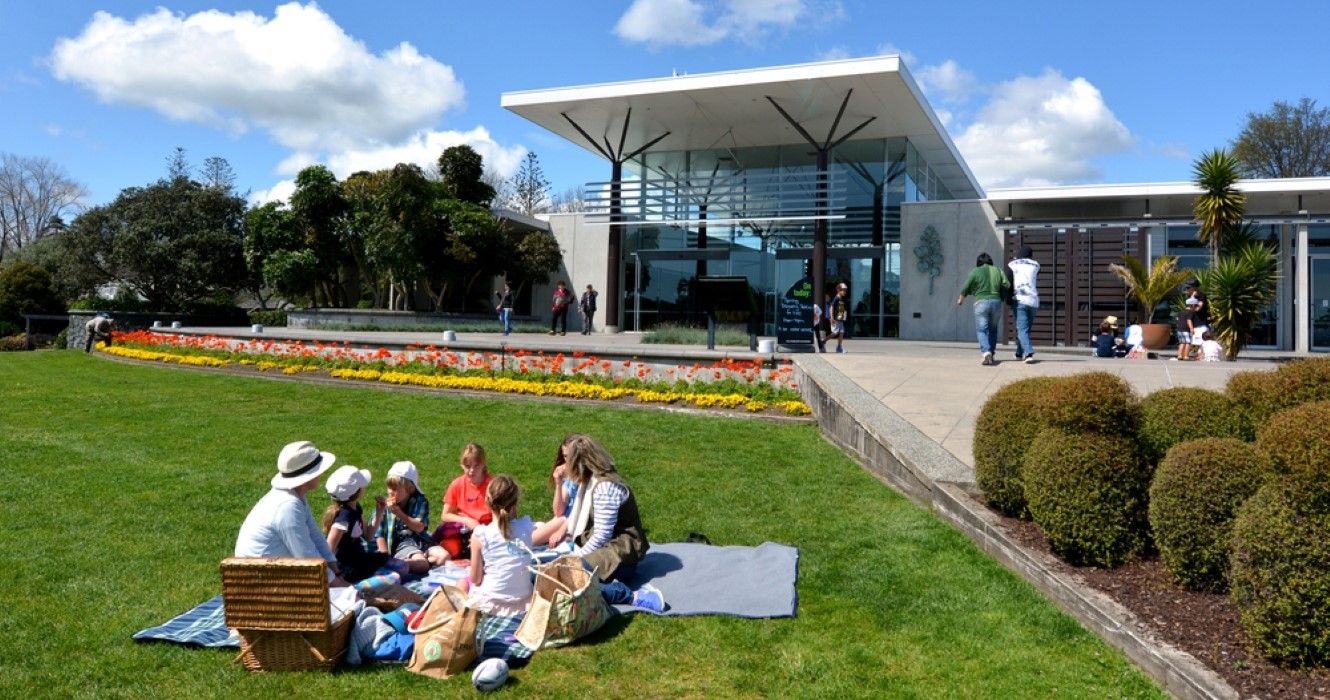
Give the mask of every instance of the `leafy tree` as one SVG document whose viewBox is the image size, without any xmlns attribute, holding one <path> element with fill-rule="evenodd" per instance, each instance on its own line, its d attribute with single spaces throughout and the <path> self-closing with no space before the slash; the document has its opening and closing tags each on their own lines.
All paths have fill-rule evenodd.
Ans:
<svg viewBox="0 0 1330 700">
<path fill-rule="evenodd" d="M 376 228 L 382 224 L 378 211 L 378 198 L 390 171 L 381 170 L 376 172 L 362 171 L 354 173 L 343 182 L 342 189 L 348 205 L 348 214 L 343 239 L 359 270 L 361 280 L 371 291 L 373 308 L 384 308 L 388 278 L 368 257 L 366 249 L 369 240 L 376 235 Z"/>
<path fill-rule="evenodd" d="M 318 279 L 319 265 L 317 258 L 309 248 L 302 248 L 298 250 L 279 250 L 264 259 L 262 273 L 265 284 L 290 301 L 306 302 Z"/>
<path fill-rule="evenodd" d="M 18 261 L 0 268 L 0 321 L 9 321 L 21 326 L 22 314 L 58 312 L 64 310 L 64 305 L 54 292 L 50 274 L 44 269 L 30 262 Z"/>
<path fill-rule="evenodd" d="M 64 215 L 76 210 L 87 194 L 83 185 L 69 177 L 61 167 L 49 159 L 37 157 L 29 158 L 3 152 L 0 156 L 0 259 L 64 228 Z"/>
<path fill-rule="evenodd" d="M 1200 223 L 1197 234 L 1198 239 L 1210 249 L 1212 265 L 1218 260 L 1219 252 L 1227 236 L 1241 226 L 1246 200 L 1245 195 L 1237 190 L 1235 185 L 1239 178 L 1237 160 L 1229 153 L 1221 148 L 1202 155 L 1193 168 L 1195 183 L 1203 190 L 1193 204 L 1195 217 Z"/>
<path fill-rule="evenodd" d="M 186 179 L 190 179 L 192 167 L 188 160 L 185 148 L 177 146 L 171 155 L 167 157 L 167 180 Z"/>
<path fill-rule="evenodd" d="M 306 251 L 303 241 L 297 231 L 292 213 L 277 202 L 270 202 L 249 210 L 245 217 L 243 252 L 246 271 L 245 285 L 259 302 L 261 308 L 267 309 L 271 291 L 277 291 L 283 294 L 290 289 L 285 276 L 281 277 L 284 289 L 279 290 L 277 285 L 267 280 L 265 274 L 267 262 L 277 253 Z M 313 284 L 310 280 L 311 286 L 303 288 L 297 296 L 305 296 Z"/>
<path fill-rule="evenodd" d="M 213 156 L 206 159 L 200 173 L 200 178 L 204 186 L 230 192 L 234 190 L 236 177 L 233 169 L 226 159 L 218 156 Z"/>
<path fill-rule="evenodd" d="M 441 244 L 439 240 L 443 229 L 434 217 L 433 203 L 437 191 L 418 166 L 411 164 L 399 164 L 386 174 L 376 198 L 373 225 L 366 239 L 366 257 L 370 264 L 390 277 L 393 286 L 397 288 L 406 306 L 410 306 L 414 285 L 423 273 L 422 256 Z"/>
<path fill-rule="evenodd" d="M 436 308 L 441 308 L 450 286 L 459 282 L 463 284 L 462 303 L 463 310 L 474 286 L 481 278 L 495 276 L 503 271 L 504 262 L 512 257 L 511 243 L 503 234 L 497 221 L 487 208 L 471 203 L 442 198 L 436 205 L 440 216 L 447 230 L 446 245 L 425 255 L 427 286 L 434 299 Z"/>
<path fill-rule="evenodd" d="M 488 206 L 495 197 L 495 188 L 486 181 L 482 156 L 468 145 L 458 145 L 447 148 L 438 159 L 438 167 L 445 197 L 482 206 Z"/>
<path fill-rule="evenodd" d="M 515 208 L 528 215 L 544 210 L 550 200 L 550 182 L 544 177 L 537 155 L 533 152 L 528 152 L 517 172 L 511 180 L 512 200 Z"/>
<path fill-rule="evenodd" d="M 507 267 L 507 278 L 515 283 L 515 291 L 519 294 L 523 286 L 530 283 L 542 284 L 548 283 L 550 273 L 557 271 L 562 263 L 562 252 L 555 238 L 549 231 L 533 230 L 515 235 L 514 255 Z"/>
<path fill-rule="evenodd" d="M 289 201 L 298 230 L 317 261 L 317 284 L 327 305 L 343 306 L 343 297 L 341 288 L 340 267 L 347 256 L 343 237 L 345 220 L 349 207 L 336 178 L 329 169 L 320 164 L 300 170 L 295 180 L 295 189 Z"/>
<path fill-rule="evenodd" d="M 1233 155 L 1239 162 L 1242 173 L 1248 177 L 1271 178 L 1314 177 L 1330 175 L 1330 108 L 1317 108 L 1315 100 L 1304 97 L 1296 105 L 1277 100 L 1268 111 L 1261 113 L 1248 113 L 1246 123 L 1242 131 L 1232 144 Z"/>
<path fill-rule="evenodd" d="M 87 259 L 109 279 L 145 299 L 150 308 L 167 310 L 214 297 L 216 292 L 235 289 L 244 277 L 242 238 L 245 203 L 242 198 L 183 178 L 174 178 L 143 187 L 126 188 L 111 204 L 85 212 L 62 238 L 68 235 L 70 248 Z"/>
</svg>

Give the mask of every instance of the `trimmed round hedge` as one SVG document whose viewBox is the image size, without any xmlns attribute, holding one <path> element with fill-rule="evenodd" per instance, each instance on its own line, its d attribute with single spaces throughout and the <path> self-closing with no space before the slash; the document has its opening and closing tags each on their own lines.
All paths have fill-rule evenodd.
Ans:
<svg viewBox="0 0 1330 700">
<path fill-rule="evenodd" d="M 1282 473 L 1300 475 L 1323 480 L 1330 479 L 1330 401 L 1316 401 L 1286 409 L 1272 416 L 1258 434 L 1257 445 L 1273 459 L 1276 469 Z"/>
<path fill-rule="evenodd" d="M 1158 462 L 1174 445 L 1187 441 L 1210 437 L 1230 437 L 1249 440 L 1252 436 L 1244 418 L 1230 398 L 1221 393 L 1207 389 L 1187 387 L 1175 387 L 1153 392 L 1141 401 L 1140 443 L 1145 454 L 1151 461 Z"/>
<path fill-rule="evenodd" d="M 1275 662 L 1294 667 L 1330 665 L 1330 489 L 1314 480 L 1286 477 L 1267 482 L 1241 507 L 1233 527 L 1231 565 L 1231 594 L 1239 609 L 1242 625 L 1263 653 Z"/>
<path fill-rule="evenodd" d="M 1225 391 L 1244 414 L 1255 432 L 1271 417 L 1282 410 L 1309 402 L 1330 400 L 1330 356 L 1298 360 L 1281 365 L 1273 371 L 1250 371 L 1236 373 L 1230 377 Z"/>
<path fill-rule="evenodd" d="M 1221 591 L 1227 586 L 1230 544 L 1233 522 L 1239 508 L 1259 487 L 1272 471 L 1269 457 L 1249 443 L 1233 438 L 1206 438 L 1176 444 L 1156 469 L 1149 492 L 1149 519 L 1162 562 L 1183 586 L 1198 591 Z"/>
<path fill-rule="evenodd" d="M 993 394 L 984 405 L 977 419 L 972 450 L 975 462 L 976 481 L 989 505 L 1003 514 L 1022 518 L 1028 516 L 1021 474 L 1025 455 L 1032 441 L 1046 425 L 1042 415 L 1042 406 L 1051 387 L 1061 380 L 1051 377 L 1032 377 L 1008 384 Z"/>
<path fill-rule="evenodd" d="M 1092 432 L 1110 435 L 1136 435 L 1140 421 L 1140 401 L 1131 386 L 1119 376 L 1106 372 L 1090 372 L 1073 375 L 1062 379 L 1049 388 L 1048 400 L 1045 404 L 1044 417 L 1048 425 L 1069 433 Z"/>
<path fill-rule="evenodd" d="M 1147 504 L 1150 470 L 1133 439 L 1095 433 L 1071 433 L 1051 427 L 1040 432 L 1026 455 L 1023 478 L 1025 492 L 1031 517 L 1042 529 L 1054 553 L 1073 564 L 1112 567 L 1136 557 L 1149 547 Z"/>
</svg>

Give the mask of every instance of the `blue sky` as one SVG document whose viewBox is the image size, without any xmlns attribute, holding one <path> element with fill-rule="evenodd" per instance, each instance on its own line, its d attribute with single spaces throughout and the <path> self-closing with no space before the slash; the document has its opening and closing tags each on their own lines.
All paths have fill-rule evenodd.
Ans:
<svg viewBox="0 0 1330 700">
<path fill-rule="evenodd" d="M 109 201 L 122 189 L 160 178 L 173 148 L 183 146 L 196 164 L 215 154 L 231 161 L 241 189 L 260 197 L 281 195 L 300 166 L 327 162 L 339 175 L 409 159 L 428 164 L 447 144 L 470 142 L 501 172 L 510 173 L 528 149 L 536 152 L 556 192 L 609 175 L 606 163 L 498 107 L 501 92 L 796 63 L 900 52 L 984 186 L 1186 180 L 1195 156 L 1234 138 L 1248 113 L 1306 96 L 1330 106 L 1330 45 L 1303 32 L 1328 25 L 1330 3 L 1313 1 L 1225 2 L 918 2 L 831 0 L 652 0 L 474 3 L 403 0 L 381 3 L 346 0 L 288 4 L 228 1 L 101 2 L 13 0 L 0 6 L 0 152 L 51 158 L 89 188 L 88 205 Z"/>
</svg>

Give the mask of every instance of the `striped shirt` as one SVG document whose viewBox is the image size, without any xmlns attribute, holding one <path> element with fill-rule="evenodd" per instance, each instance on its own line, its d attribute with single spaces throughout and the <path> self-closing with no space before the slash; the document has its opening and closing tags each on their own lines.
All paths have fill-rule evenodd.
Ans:
<svg viewBox="0 0 1330 700">
<path fill-rule="evenodd" d="M 572 553 L 576 556 L 584 556 L 605 546 L 612 538 L 617 522 L 619 509 L 628 498 L 629 492 L 626 486 L 620 483 L 611 481 L 604 481 L 598 483 L 591 493 L 593 510 L 593 531 L 590 538 Z"/>
</svg>

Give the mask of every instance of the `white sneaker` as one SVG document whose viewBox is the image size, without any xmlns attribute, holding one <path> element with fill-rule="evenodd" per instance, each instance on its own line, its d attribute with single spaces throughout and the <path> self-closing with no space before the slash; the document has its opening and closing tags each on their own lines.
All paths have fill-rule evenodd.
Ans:
<svg viewBox="0 0 1330 700">
<path fill-rule="evenodd" d="M 1024 364 L 1034 364 L 1037 362 L 1033 354 L 1027 355 L 1024 359 Z"/>
<path fill-rule="evenodd" d="M 981 364 L 985 366 L 989 366 L 993 365 L 993 354 L 990 352 L 983 353 Z"/>
</svg>

